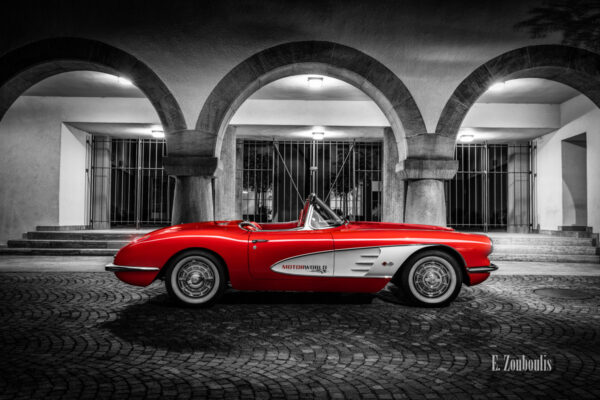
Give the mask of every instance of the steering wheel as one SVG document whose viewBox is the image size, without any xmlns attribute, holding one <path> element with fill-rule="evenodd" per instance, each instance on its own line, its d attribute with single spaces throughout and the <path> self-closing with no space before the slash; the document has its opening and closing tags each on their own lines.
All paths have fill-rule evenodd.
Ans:
<svg viewBox="0 0 600 400">
<path fill-rule="evenodd" d="M 261 226 L 255 222 L 249 221 L 243 221 L 239 223 L 240 228 L 250 231 L 256 231 L 261 230 Z"/>
</svg>

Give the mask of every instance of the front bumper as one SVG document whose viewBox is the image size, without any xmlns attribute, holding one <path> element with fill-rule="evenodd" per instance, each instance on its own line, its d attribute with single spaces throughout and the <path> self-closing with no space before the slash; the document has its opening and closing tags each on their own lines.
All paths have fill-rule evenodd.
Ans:
<svg viewBox="0 0 600 400">
<path fill-rule="evenodd" d="M 470 286 L 476 285 L 488 279 L 491 272 L 498 270 L 497 266 L 493 264 L 488 265 L 490 266 L 483 266 L 473 267 L 467 268 L 466 283 Z"/>
<path fill-rule="evenodd" d="M 157 267 L 150 267 L 130 266 L 126 266 L 116 265 L 112 263 L 110 263 L 105 266 L 105 270 L 111 272 L 128 272 L 135 271 L 140 272 L 157 271 L 161 270 Z"/>
<path fill-rule="evenodd" d="M 498 270 L 498 266 L 494 264 L 490 264 L 489 266 L 471 267 L 467 269 L 468 274 L 469 273 L 489 273 Z"/>
</svg>

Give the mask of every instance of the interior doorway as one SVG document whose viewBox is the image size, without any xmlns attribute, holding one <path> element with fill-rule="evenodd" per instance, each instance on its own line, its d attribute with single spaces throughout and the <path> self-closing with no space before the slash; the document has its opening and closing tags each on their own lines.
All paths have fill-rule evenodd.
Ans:
<svg viewBox="0 0 600 400">
<path fill-rule="evenodd" d="M 445 183 L 448 225 L 459 230 L 476 231 L 494 231 L 527 232 L 533 229 L 535 176 L 532 166 L 537 149 L 530 143 L 512 144 L 498 144 L 478 143 L 476 144 L 457 144 L 455 151 L 455 158 L 458 162 L 458 170 L 456 176 Z"/>
<path fill-rule="evenodd" d="M 587 214 L 587 141 L 586 132 L 578 135 L 562 140 L 561 146 L 562 158 L 562 192 L 563 226 L 587 226 L 588 221 Z"/>
<path fill-rule="evenodd" d="M 313 191 L 341 216 L 354 220 L 373 221 L 381 221 L 382 191 L 382 142 L 378 141 L 367 142 L 345 141 L 291 140 L 249 140 L 239 139 L 238 150 L 242 152 L 243 167 L 241 179 L 237 184 L 242 200 L 242 215 L 244 219 L 260 222 L 282 222 L 296 219 L 308 195 Z"/>
<path fill-rule="evenodd" d="M 166 153 L 166 142 L 161 139 L 121 139 L 104 136 L 94 136 L 92 141 L 90 206 L 91 212 L 90 224 L 96 229 L 102 229 L 118 227 L 152 227 L 169 226 L 171 218 L 171 209 L 174 193 L 174 177 L 168 176 L 162 165 L 162 160 Z"/>
</svg>

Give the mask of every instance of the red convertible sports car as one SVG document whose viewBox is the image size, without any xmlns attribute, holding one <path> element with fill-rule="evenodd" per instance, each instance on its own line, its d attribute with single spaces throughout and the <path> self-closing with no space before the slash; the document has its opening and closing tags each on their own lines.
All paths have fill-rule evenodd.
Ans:
<svg viewBox="0 0 600 400">
<path fill-rule="evenodd" d="M 424 306 L 440 306 L 448 304 L 458 295 L 462 284 L 473 285 L 483 282 L 497 267 L 490 263 L 488 256 L 492 250 L 492 243 L 488 236 L 455 232 L 451 228 L 393 223 L 351 222 L 342 219 L 315 195 L 310 195 L 297 221 L 282 223 L 259 223 L 248 221 L 220 221 L 184 224 L 157 230 L 131 242 L 120 250 L 112 263 L 106 266 L 106 271 L 113 271 L 120 280 L 133 285 L 145 286 L 157 279 L 164 279 L 168 293 L 177 301 L 186 305 L 204 306 L 214 303 L 230 284 L 233 289 L 259 291 L 370 292 L 378 292 L 390 281 L 399 286 L 404 297 L 416 304 Z"/>
</svg>

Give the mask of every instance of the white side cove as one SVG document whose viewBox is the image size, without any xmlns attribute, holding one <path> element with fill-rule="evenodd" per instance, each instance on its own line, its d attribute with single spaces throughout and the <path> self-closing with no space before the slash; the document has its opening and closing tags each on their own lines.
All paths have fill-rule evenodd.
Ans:
<svg viewBox="0 0 600 400">
<path fill-rule="evenodd" d="M 391 278 L 404 262 L 417 251 L 431 245 L 400 245 L 398 246 L 388 246 L 345 249 L 334 251 L 317 252 L 289 258 L 278 262 L 270 267 L 275 272 L 289 275 L 308 276 L 337 277 L 358 277 Z"/>
</svg>

